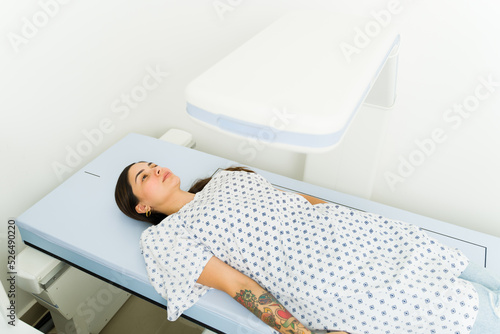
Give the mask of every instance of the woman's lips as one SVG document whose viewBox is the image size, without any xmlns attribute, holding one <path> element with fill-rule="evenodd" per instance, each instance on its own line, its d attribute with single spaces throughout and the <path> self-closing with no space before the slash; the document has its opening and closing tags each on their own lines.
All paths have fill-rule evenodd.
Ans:
<svg viewBox="0 0 500 334">
<path fill-rule="evenodd" d="M 167 174 L 166 172 L 163 178 L 163 182 L 164 181 L 169 177 L 170 173 L 171 172 L 167 172 Z"/>
</svg>

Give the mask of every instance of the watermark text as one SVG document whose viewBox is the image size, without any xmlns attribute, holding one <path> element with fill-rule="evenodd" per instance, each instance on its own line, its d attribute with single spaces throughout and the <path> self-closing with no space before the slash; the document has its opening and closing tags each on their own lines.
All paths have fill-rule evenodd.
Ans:
<svg viewBox="0 0 500 334">
<path fill-rule="evenodd" d="M 7 284 L 6 291 L 9 302 L 8 306 L 6 310 L 6 315 L 8 319 L 8 325 L 15 326 L 17 322 L 16 309 L 16 278 L 17 274 L 16 269 L 16 228 L 14 219 L 9 219 L 7 223 Z"/>
<path fill-rule="evenodd" d="M 116 128 L 116 121 L 111 117 L 103 117 L 94 128 L 81 130 L 81 134 L 83 138 L 75 146 L 65 145 L 66 155 L 63 161 L 53 161 L 52 168 L 58 179 L 62 181 L 65 175 L 70 173 L 84 161 L 84 157 L 88 156 L 93 152 L 95 148 L 102 144 L 105 136 L 113 132 Z M 140 82 L 131 89 L 130 92 L 120 94 L 120 96 L 112 101 L 110 108 L 111 113 L 116 115 L 120 121 L 128 118 L 133 110 L 138 108 L 141 102 L 147 99 L 150 93 L 158 88 L 171 73 L 162 70 L 158 65 L 154 68 L 148 66 L 145 70 L 146 73 Z"/>
<path fill-rule="evenodd" d="M 492 96 L 500 86 L 500 81 L 495 81 L 492 73 L 487 76 L 481 76 L 477 78 L 479 82 L 476 86 L 472 94 L 468 95 L 460 102 L 454 104 L 443 112 L 442 119 L 446 126 L 434 128 L 426 138 L 414 140 L 414 149 L 406 156 L 398 155 L 398 165 L 394 171 L 385 171 L 384 176 L 385 180 L 391 191 L 395 191 L 397 185 L 404 182 L 417 171 L 418 167 L 422 166 L 430 157 L 438 151 L 438 146 L 449 139 L 447 127 L 456 130 L 462 126 L 465 120 L 469 119 L 479 108 L 483 102 Z"/>
<path fill-rule="evenodd" d="M 21 17 L 21 26 L 18 32 L 11 32 L 7 33 L 7 37 L 12 47 L 17 54 L 22 47 L 26 45 L 34 38 L 38 35 L 40 31 L 48 25 L 51 20 L 58 15 L 62 6 L 68 4 L 71 0 L 40 0 L 38 3 L 39 9 L 34 14 L 29 17 Z"/>
<path fill-rule="evenodd" d="M 287 111 L 286 108 L 279 109 L 274 107 L 271 111 L 272 115 L 269 121 L 269 126 L 259 130 L 254 137 L 249 138 L 238 146 L 237 152 L 245 156 L 245 160 L 248 162 L 254 160 L 259 152 L 264 150 L 267 146 L 268 143 L 272 143 L 280 132 L 285 130 L 289 126 L 296 115 Z"/>
</svg>

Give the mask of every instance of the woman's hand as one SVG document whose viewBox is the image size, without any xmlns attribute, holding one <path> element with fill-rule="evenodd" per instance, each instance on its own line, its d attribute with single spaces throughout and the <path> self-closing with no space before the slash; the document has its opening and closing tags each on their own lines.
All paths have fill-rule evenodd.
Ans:
<svg viewBox="0 0 500 334">
<path fill-rule="evenodd" d="M 304 197 L 309 203 L 313 205 L 317 204 L 328 203 L 325 201 L 320 199 L 309 195 L 301 194 L 300 193 L 297 195 L 300 195 Z M 343 333 L 341 332 L 336 332 L 339 333 Z"/>
</svg>

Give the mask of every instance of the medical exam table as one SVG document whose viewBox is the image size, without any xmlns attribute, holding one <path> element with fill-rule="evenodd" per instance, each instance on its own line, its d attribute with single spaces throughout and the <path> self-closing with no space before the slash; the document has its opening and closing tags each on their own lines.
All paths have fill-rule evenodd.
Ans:
<svg viewBox="0 0 500 334">
<path fill-rule="evenodd" d="M 165 308 L 166 302 L 150 285 L 139 246 L 139 239 L 142 231 L 148 227 L 147 223 L 132 220 L 120 212 L 114 201 L 114 190 L 116 181 L 123 168 L 133 162 L 145 160 L 169 167 L 180 177 L 182 189 L 187 189 L 196 179 L 212 175 L 219 168 L 224 168 L 238 164 L 232 161 L 150 137 L 137 134 L 129 134 L 75 174 L 20 216 L 17 220 L 17 225 L 25 243 L 155 304 Z M 387 206 L 261 170 L 255 169 L 275 185 L 284 190 L 303 193 L 360 210 L 378 213 L 387 217 L 416 224 L 444 243 L 461 249 L 475 262 L 500 274 L 500 264 L 497 257 L 500 252 L 500 238 L 484 234 Z M 272 333 L 273 331 L 229 296 L 217 290 L 211 290 L 198 302 L 185 312 L 184 316 L 212 330 L 225 333 Z"/>
</svg>

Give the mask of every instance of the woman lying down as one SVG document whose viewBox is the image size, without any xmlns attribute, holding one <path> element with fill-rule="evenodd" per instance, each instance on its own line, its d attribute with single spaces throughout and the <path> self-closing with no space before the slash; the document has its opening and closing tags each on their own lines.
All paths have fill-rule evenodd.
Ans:
<svg viewBox="0 0 500 334">
<path fill-rule="evenodd" d="M 125 168 L 118 180 L 115 195 L 118 206 L 127 216 L 153 224 L 142 233 L 140 242 L 150 281 L 157 291 L 167 300 L 168 320 L 175 320 L 211 288 L 226 292 L 264 322 L 281 333 L 313 333 L 317 330 L 354 333 L 482 333 L 500 333 L 500 282 L 482 268 L 473 266 L 461 252 L 443 245 L 428 236 L 416 226 L 327 203 L 315 198 L 277 190 L 260 175 L 243 168 L 233 168 L 221 171 L 211 178 L 199 181 L 187 192 L 180 189 L 180 178 L 167 168 L 139 161 Z"/>
</svg>

